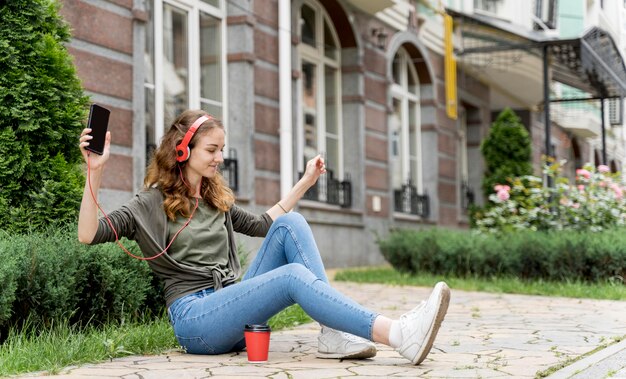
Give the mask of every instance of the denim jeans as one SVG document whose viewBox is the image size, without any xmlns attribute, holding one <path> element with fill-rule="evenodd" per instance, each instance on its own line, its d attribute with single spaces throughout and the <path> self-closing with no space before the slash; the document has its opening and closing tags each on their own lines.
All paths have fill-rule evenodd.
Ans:
<svg viewBox="0 0 626 379">
<path fill-rule="evenodd" d="M 281 310 L 293 304 L 299 304 L 309 316 L 321 324 L 371 340 L 373 323 L 378 314 L 368 310 L 331 287 L 328 282 L 317 246 L 308 223 L 300 214 L 292 212 L 275 219 L 257 255 L 241 281 L 216 291 L 207 289 L 177 299 L 168 310 L 177 340 L 191 354 L 218 354 L 242 350 L 245 346 L 243 331 L 245 325 L 264 323 Z"/>
</svg>

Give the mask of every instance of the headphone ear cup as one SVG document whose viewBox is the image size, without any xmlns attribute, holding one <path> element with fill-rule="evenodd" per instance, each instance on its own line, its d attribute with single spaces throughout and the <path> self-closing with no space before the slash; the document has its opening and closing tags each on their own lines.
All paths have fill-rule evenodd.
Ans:
<svg viewBox="0 0 626 379">
<path fill-rule="evenodd" d="M 190 150 L 188 146 L 185 147 L 179 146 L 176 149 L 177 156 L 176 159 L 179 162 L 184 162 L 188 159 L 190 154 Z"/>
</svg>

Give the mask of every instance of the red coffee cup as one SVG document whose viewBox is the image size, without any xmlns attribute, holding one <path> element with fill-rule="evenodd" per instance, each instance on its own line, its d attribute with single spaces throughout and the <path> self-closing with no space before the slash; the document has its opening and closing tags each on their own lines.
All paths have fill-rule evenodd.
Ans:
<svg viewBox="0 0 626 379">
<path fill-rule="evenodd" d="M 246 348 L 249 362 L 266 362 L 268 359 L 268 355 L 271 329 L 268 325 L 262 324 L 260 325 L 245 325 L 244 333 L 246 344 Z"/>
</svg>

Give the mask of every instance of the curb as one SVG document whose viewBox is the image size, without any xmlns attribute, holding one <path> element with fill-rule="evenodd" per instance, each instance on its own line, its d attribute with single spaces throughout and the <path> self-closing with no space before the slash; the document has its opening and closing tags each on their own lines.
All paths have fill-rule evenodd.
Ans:
<svg viewBox="0 0 626 379">
<path fill-rule="evenodd" d="M 590 376 L 585 375 L 585 372 L 591 369 L 595 366 L 599 366 L 600 362 L 615 355 L 626 355 L 626 338 L 620 342 L 609 346 L 568 366 L 567 366 L 548 376 L 546 379 L 565 379 L 581 375 L 580 378 L 598 378 L 598 372 L 594 370 L 593 374 L 589 371 Z M 621 364 L 625 361 L 618 362 L 617 359 L 614 363 L 608 362 L 608 366 L 600 368 L 604 371 L 603 378 L 607 376 L 609 372 L 615 369 L 621 369 L 625 366 L 617 367 L 613 367 L 617 364 Z"/>
</svg>

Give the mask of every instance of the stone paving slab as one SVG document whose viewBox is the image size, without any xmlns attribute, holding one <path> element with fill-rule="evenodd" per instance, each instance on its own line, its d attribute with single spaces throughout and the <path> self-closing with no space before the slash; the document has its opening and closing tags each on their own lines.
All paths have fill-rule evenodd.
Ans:
<svg viewBox="0 0 626 379">
<path fill-rule="evenodd" d="M 594 379 L 599 378 L 626 379 L 626 339 L 620 342 L 610 346 L 591 355 L 579 360 L 547 377 L 547 379 Z"/>
<path fill-rule="evenodd" d="M 200 356 L 173 352 L 164 355 L 128 357 L 105 363 L 66 368 L 56 378 L 145 378 L 273 378 L 314 379 L 358 376 L 368 378 L 418 377 L 423 378 L 534 378 L 536 373 L 591 351 L 612 338 L 626 335 L 626 302 L 499 294 L 459 291 L 453 289 L 449 310 L 430 355 L 420 366 L 413 366 L 391 349 L 380 344 L 378 354 L 374 359 L 341 361 L 315 358 L 319 326 L 315 323 L 304 325 L 295 329 L 271 333 L 269 362 L 261 364 L 249 364 L 245 353 L 214 356 Z M 335 282 L 334 286 L 359 302 L 386 315 L 397 317 L 429 295 L 430 288 Z M 47 376 L 41 373 L 23 376 L 31 378 Z M 609 373 L 622 375 L 626 368 Z"/>
</svg>

